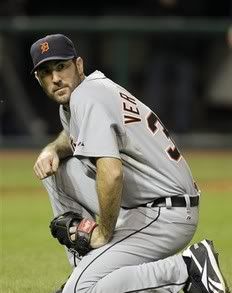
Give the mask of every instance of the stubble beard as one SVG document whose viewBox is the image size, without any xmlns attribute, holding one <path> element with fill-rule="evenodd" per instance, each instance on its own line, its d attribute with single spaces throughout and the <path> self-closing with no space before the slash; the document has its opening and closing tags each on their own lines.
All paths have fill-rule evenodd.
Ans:
<svg viewBox="0 0 232 293">
<path fill-rule="evenodd" d="M 60 89 L 60 92 L 58 91 L 52 93 L 48 91 L 45 88 L 44 90 L 45 92 L 48 97 L 55 102 L 61 105 L 66 105 L 68 104 L 70 99 L 71 93 L 69 89 L 66 89 L 67 92 L 66 92 L 62 89 Z M 62 91 L 64 91 L 63 93 L 62 95 Z"/>
</svg>

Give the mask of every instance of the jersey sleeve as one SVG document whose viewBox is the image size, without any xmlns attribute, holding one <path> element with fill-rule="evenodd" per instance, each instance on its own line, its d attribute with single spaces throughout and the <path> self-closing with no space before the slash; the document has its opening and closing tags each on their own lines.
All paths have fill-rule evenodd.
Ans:
<svg viewBox="0 0 232 293">
<path fill-rule="evenodd" d="M 74 121 L 76 120 L 79 130 L 78 138 L 76 144 L 74 155 L 88 157 L 111 157 L 120 158 L 119 148 L 120 136 L 119 123 L 115 117 L 115 112 L 111 110 L 113 109 L 108 107 L 102 103 L 94 101 L 90 101 L 81 107 L 76 107 L 75 112 L 75 116 Z"/>
</svg>

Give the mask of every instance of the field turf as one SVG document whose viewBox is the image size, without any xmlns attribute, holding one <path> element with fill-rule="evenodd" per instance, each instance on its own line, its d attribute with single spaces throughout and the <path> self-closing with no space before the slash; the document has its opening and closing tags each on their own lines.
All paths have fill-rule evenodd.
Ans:
<svg viewBox="0 0 232 293">
<path fill-rule="evenodd" d="M 1 203 L 0 209 L 1 215 L 0 246 L 1 250 L 0 267 L 0 293 L 52 293 L 66 278 L 70 271 L 63 248 L 51 237 L 48 226 L 53 214 L 47 196 L 41 184 L 34 175 L 32 169 L 37 153 L 30 151 L 0 151 L 0 181 Z M 204 238 L 213 239 L 220 256 L 220 263 L 229 284 L 232 288 L 232 166 L 232 151 L 186 151 L 185 157 L 189 163 L 193 174 L 202 192 L 199 227 L 192 242 L 198 241 Z"/>
</svg>

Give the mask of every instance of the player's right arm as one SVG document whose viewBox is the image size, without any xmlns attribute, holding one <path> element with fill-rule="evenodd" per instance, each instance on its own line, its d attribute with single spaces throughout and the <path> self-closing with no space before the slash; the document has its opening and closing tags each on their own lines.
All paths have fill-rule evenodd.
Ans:
<svg viewBox="0 0 232 293">
<path fill-rule="evenodd" d="M 69 138 L 63 129 L 54 141 L 50 143 L 42 150 L 35 163 L 34 167 L 34 171 L 37 177 L 42 180 L 43 179 L 55 173 L 57 170 L 59 166 L 60 159 L 62 159 L 70 155 L 72 155 L 72 150 L 69 142 Z"/>
</svg>

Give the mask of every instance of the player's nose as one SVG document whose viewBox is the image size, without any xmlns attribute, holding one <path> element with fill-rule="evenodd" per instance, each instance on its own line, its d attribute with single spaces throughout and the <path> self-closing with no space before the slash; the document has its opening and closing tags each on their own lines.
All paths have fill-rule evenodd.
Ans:
<svg viewBox="0 0 232 293">
<path fill-rule="evenodd" d="M 52 79 L 53 83 L 57 83 L 56 84 L 60 82 L 61 80 L 61 76 L 60 78 L 59 72 L 58 72 L 54 70 L 52 72 Z"/>
</svg>

